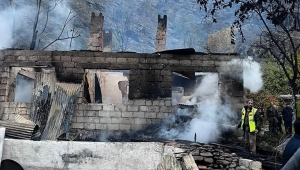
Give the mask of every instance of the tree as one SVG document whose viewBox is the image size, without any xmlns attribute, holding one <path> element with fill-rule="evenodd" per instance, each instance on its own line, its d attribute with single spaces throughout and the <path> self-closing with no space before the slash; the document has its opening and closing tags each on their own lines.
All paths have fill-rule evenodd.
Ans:
<svg viewBox="0 0 300 170">
<path fill-rule="evenodd" d="M 36 45 L 38 37 L 43 34 L 46 29 L 48 23 L 49 17 L 50 12 L 54 10 L 56 6 L 60 4 L 64 0 L 54 0 L 54 3 L 52 7 L 51 7 L 47 4 L 43 4 L 43 1 L 41 0 L 36 0 L 36 5 L 37 9 L 34 21 L 32 33 L 32 39 L 30 45 L 30 50 L 32 50 L 36 49 Z M 47 45 L 45 45 L 45 47 L 40 48 L 43 50 L 47 48 L 51 45 L 57 41 L 63 40 L 70 39 L 70 45 L 71 47 L 72 40 L 80 36 L 74 29 L 70 31 L 71 33 L 71 35 L 67 34 L 68 35 L 63 37 L 62 35 L 65 31 L 66 27 L 71 20 L 76 16 L 74 15 L 73 15 L 72 11 L 69 11 L 69 13 L 65 21 L 64 22 L 60 32 L 58 36 Z M 39 34 L 38 25 L 40 21 L 40 17 L 42 10 L 43 5 L 44 7 L 45 5 L 47 9 L 46 12 L 46 19 L 44 25 L 40 31 L 40 33 Z"/>
<path fill-rule="evenodd" d="M 244 42 L 245 38 L 243 34 L 242 25 L 251 19 L 256 19 L 261 22 L 263 41 L 256 45 L 256 47 L 260 47 L 264 52 L 268 52 L 277 62 L 277 63 L 282 69 L 291 89 L 294 101 L 296 101 L 297 87 L 296 81 L 299 79 L 299 59 L 298 59 L 300 44 L 299 36 L 300 34 L 300 3 L 296 0 L 197 0 L 201 10 L 204 10 L 206 13 L 205 17 L 212 18 L 213 22 L 217 22 L 216 16 L 218 11 L 222 9 L 229 9 L 236 8 L 234 15 L 234 21 L 231 27 L 232 43 L 234 43 L 235 33 L 234 29 L 237 29 Z M 294 102 L 294 108 L 298 108 L 296 102 Z"/>
</svg>

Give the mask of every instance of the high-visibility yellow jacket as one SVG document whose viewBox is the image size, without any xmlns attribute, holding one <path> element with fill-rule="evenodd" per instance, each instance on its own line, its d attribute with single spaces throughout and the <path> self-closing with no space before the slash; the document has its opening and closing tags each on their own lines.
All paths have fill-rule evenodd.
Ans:
<svg viewBox="0 0 300 170">
<path fill-rule="evenodd" d="M 249 122 L 250 132 L 254 132 L 256 129 L 255 115 L 257 111 L 257 109 L 253 107 L 252 106 L 252 110 L 248 113 L 248 118 Z M 244 124 L 244 118 L 245 120 L 246 111 L 244 107 L 242 110 L 241 124 L 241 128 L 242 128 Z"/>
</svg>

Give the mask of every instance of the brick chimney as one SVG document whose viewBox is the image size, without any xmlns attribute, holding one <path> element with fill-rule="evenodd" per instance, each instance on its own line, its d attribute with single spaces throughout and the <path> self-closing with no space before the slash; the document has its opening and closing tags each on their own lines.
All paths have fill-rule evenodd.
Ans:
<svg viewBox="0 0 300 170">
<path fill-rule="evenodd" d="M 156 49 L 155 50 L 156 52 L 161 51 L 167 50 L 166 49 L 166 38 L 167 22 L 167 17 L 165 14 L 162 19 L 160 15 L 158 15 L 158 23 L 156 37 L 155 45 Z"/>
<path fill-rule="evenodd" d="M 97 15 L 93 12 L 92 11 L 91 18 L 90 36 L 89 38 L 88 49 L 88 50 L 97 51 L 103 51 L 103 27 L 104 17 L 102 13 L 99 14 L 99 16 L 95 16 Z"/>
</svg>

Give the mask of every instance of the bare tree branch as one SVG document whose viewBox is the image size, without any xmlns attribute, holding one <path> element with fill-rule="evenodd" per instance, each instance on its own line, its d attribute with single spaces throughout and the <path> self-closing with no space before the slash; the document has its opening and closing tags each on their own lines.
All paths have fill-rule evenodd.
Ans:
<svg viewBox="0 0 300 170">
<path fill-rule="evenodd" d="M 64 38 L 61 37 L 65 30 L 67 25 L 68 25 L 68 23 L 77 15 L 70 15 L 74 12 L 70 11 L 69 12 L 69 13 L 64 23 L 60 33 L 56 39 L 51 42 L 42 49 L 43 50 L 47 49 L 49 46 L 58 41 L 63 40 L 76 38 L 80 36 L 81 35 L 73 35 L 73 34 L 70 36 L 67 35 L 67 37 L 62 37 Z"/>
</svg>

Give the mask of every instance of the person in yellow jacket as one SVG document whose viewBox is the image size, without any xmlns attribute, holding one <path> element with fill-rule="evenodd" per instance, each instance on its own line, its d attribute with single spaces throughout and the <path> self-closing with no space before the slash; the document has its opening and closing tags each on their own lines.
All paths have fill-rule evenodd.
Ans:
<svg viewBox="0 0 300 170">
<path fill-rule="evenodd" d="M 256 153 L 256 135 L 260 129 L 262 121 L 261 119 L 262 119 L 261 115 L 258 113 L 258 109 L 254 107 L 253 106 L 253 100 L 249 100 L 247 103 L 247 105 L 242 109 L 241 114 L 241 120 L 239 126 L 238 124 L 238 128 L 241 128 L 244 132 L 244 136 L 246 144 L 248 144 L 250 152 L 254 154 Z"/>
</svg>

